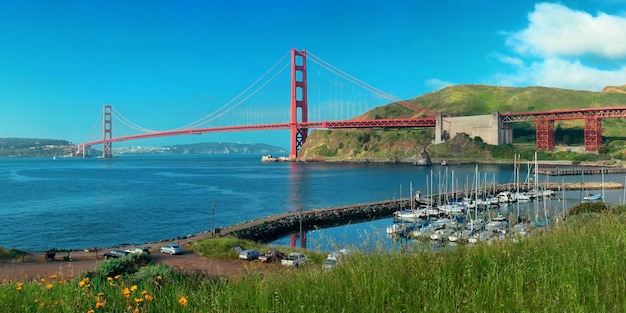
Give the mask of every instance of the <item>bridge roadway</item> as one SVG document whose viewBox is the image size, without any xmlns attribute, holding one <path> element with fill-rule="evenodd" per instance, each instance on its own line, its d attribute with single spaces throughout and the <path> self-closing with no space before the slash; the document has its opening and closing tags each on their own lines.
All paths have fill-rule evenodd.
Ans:
<svg viewBox="0 0 626 313">
<path fill-rule="evenodd" d="M 215 231 L 216 236 L 234 236 L 240 238 L 263 242 L 270 242 L 286 235 L 299 232 L 301 224 L 303 230 L 317 229 L 351 224 L 391 217 L 395 211 L 403 209 L 410 209 L 410 202 L 408 198 L 400 198 L 396 199 L 356 204 L 320 209 L 315 209 L 298 212 L 291 212 L 279 214 L 244 222 Z M 581 183 L 567 183 L 560 186 L 556 183 L 551 183 L 547 185 L 543 184 L 542 187 L 558 191 L 559 186 L 564 190 L 581 190 Z M 489 189 L 490 193 L 516 189 L 514 184 L 501 184 Z M 602 182 L 585 182 L 583 186 L 584 190 L 595 190 L 602 189 Z M 624 185 L 612 182 L 604 182 L 604 189 L 623 189 Z M 207 238 L 215 234 L 207 233 L 198 235 Z M 457 194 L 468 194 L 470 191 L 457 191 Z"/>
</svg>

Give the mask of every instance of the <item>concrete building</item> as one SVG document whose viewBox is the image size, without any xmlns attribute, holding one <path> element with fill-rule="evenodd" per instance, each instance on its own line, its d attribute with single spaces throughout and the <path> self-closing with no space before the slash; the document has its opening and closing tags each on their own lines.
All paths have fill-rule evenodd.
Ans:
<svg viewBox="0 0 626 313">
<path fill-rule="evenodd" d="M 512 125 L 509 123 L 503 123 L 501 119 L 498 111 L 494 111 L 489 115 L 466 116 L 456 117 L 442 117 L 439 113 L 437 116 L 435 131 L 435 144 L 444 142 L 446 138 L 452 138 L 460 133 L 464 133 L 473 138 L 479 136 L 485 143 L 493 145 L 508 144 L 512 143 L 513 136 Z"/>
</svg>

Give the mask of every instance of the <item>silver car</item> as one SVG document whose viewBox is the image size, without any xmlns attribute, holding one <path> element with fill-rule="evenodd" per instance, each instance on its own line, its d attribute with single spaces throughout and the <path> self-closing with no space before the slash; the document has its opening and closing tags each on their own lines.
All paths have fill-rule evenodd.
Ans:
<svg viewBox="0 0 626 313">
<path fill-rule="evenodd" d="M 244 250 L 239 253 L 239 259 L 252 261 L 253 260 L 258 259 L 258 258 L 261 254 L 262 253 L 256 250 Z"/>
<path fill-rule="evenodd" d="M 176 244 L 172 244 L 164 246 L 163 245 L 160 249 L 160 252 L 163 253 L 167 253 L 171 255 L 177 254 L 181 254 L 183 251 L 182 247 Z"/>
</svg>

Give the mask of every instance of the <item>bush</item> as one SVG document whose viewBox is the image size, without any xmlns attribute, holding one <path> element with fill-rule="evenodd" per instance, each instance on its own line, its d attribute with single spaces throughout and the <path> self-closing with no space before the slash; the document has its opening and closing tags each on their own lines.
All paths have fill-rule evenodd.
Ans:
<svg viewBox="0 0 626 313">
<path fill-rule="evenodd" d="M 130 284 L 135 284 L 137 285 L 143 282 L 168 281 L 171 281 L 176 275 L 175 270 L 169 266 L 160 264 L 150 265 L 141 267 L 138 271 L 134 273 L 128 278 Z"/>
<path fill-rule="evenodd" d="M 609 209 L 608 208 L 604 202 L 585 202 L 572 207 L 568 213 L 568 216 L 579 215 L 577 214 L 594 213 L 599 213 L 607 209 Z"/>
<path fill-rule="evenodd" d="M 97 265 L 96 269 L 92 272 L 86 273 L 85 277 L 106 279 L 108 277 L 113 277 L 119 275 L 128 275 L 139 271 L 141 267 L 147 265 L 151 259 L 149 255 L 136 253 L 132 253 L 122 258 L 105 260 Z"/>
<path fill-rule="evenodd" d="M 14 249 L 12 249 L 0 248 L 0 259 L 11 259 L 17 257 L 17 251 Z"/>
</svg>

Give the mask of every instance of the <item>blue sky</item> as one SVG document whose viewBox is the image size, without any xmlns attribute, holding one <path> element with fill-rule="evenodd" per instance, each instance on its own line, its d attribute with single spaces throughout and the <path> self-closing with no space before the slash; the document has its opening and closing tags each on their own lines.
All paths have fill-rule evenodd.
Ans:
<svg viewBox="0 0 626 313">
<path fill-rule="evenodd" d="M 158 130 L 173 129 L 194 122 L 226 103 L 242 91 L 292 48 L 305 49 L 360 80 L 399 98 L 408 99 L 454 84 L 485 84 L 507 86 L 541 86 L 600 91 L 605 85 L 626 85 L 626 0 L 564 1 L 557 2 L 464 0 L 436 1 L 186 1 L 40 1 L 0 0 L 0 137 L 28 137 L 66 139 L 76 143 L 88 140 L 105 104 L 110 104 L 132 121 L 146 128 Z M 220 141 L 261 142 L 289 147 L 288 132 L 243 132 L 155 139 L 118 145 L 152 145 Z"/>
</svg>

